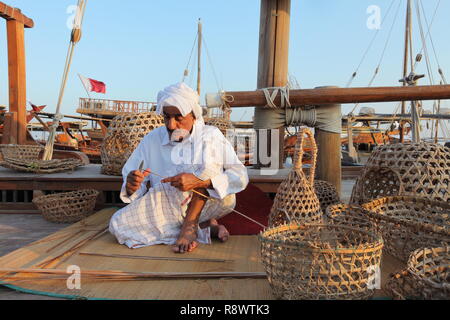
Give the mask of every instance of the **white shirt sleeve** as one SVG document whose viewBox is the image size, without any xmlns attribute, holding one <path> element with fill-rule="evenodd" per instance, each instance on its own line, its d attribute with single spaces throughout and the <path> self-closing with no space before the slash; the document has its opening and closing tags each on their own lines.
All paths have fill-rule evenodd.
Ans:
<svg viewBox="0 0 450 320">
<path fill-rule="evenodd" d="M 215 198 L 222 199 L 229 195 L 238 193 L 244 190 L 247 186 L 249 182 L 248 174 L 246 168 L 239 159 L 235 151 L 230 143 L 217 128 L 213 133 L 214 139 L 205 142 L 203 146 L 203 165 L 194 173 L 200 180 L 206 180 L 211 179 L 213 188 L 208 190 L 210 196 Z"/>
<path fill-rule="evenodd" d="M 128 196 L 126 189 L 127 177 L 129 173 L 135 170 L 138 170 L 141 162 L 144 160 L 144 169 L 149 168 L 149 164 L 145 162 L 146 158 L 145 157 L 144 147 L 145 141 L 144 143 L 145 137 L 135 150 L 127 161 L 122 170 L 123 182 L 120 195 L 121 200 L 125 203 L 130 203 L 135 200 L 143 196 L 147 191 L 147 181 L 149 181 L 149 176 L 146 177 L 140 187 L 135 193 L 130 196 Z"/>
</svg>

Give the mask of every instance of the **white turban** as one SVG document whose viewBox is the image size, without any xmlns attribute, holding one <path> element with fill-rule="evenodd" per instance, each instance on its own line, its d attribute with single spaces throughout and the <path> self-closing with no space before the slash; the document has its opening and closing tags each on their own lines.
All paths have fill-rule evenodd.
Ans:
<svg viewBox="0 0 450 320">
<path fill-rule="evenodd" d="M 202 109 L 200 105 L 199 96 L 197 92 L 192 89 L 184 83 L 178 83 L 168 87 L 158 93 L 157 102 L 157 107 L 156 111 L 159 115 L 163 113 L 163 108 L 167 106 L 173 106 L 178 108 L 183 117 L 193 112 L 197 120 L 202 119 Z"/>
</svg>

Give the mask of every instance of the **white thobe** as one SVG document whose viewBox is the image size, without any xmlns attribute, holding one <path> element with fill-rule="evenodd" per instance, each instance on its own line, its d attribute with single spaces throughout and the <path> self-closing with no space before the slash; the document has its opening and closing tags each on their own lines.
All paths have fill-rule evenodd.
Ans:
<svg viewBox="0 0 450 320">
<path fill-rule="evenodd" d="M 200 215 L 199 223 L 207 221 L 213 218 L 217 219 L 231 212 L 235 205 L 235 194 L 245 189 L 249 181 L 246 168 L 238 158 L 231 144 L 216 127 L 206 126 L 202 120 L 197 120 L 193 127 L 192 134 L 181 143 L 171 142 L 166 127 L 157 128 L 145 136 L 126 163 L 122 171 L 124 180 L 120 196 L 123 201 L 130 204 L 115 213 L 110 222 L 109 230 L 117 239 L 119 243 L 124 244 L 131 248 L 136 248 L 158 244 L 174 244 L 178 238 L 189 202 L 192 196 L 192 192 L 182 192 L 167 183 L 161 184 L 162 177 L 172 177 L 182 173 L 191 173 L 203 180 L 211 179 L 213 188 L 208 190 L 209 196 L 214 200 L 208 200 Z M 140 188 L 133 195 L 128 196 L 126 190 L 126 178 L 130 172 L 138 169 L 143 160 L 145 169 L 149 169 L 155 173 L 146 177 Z M 201 243 L 210 243 L 210 228 L 203 229 L 199 228 L 197 241 Z M 150 188 L 146 189 L 149 181 Z"/>
</svg>

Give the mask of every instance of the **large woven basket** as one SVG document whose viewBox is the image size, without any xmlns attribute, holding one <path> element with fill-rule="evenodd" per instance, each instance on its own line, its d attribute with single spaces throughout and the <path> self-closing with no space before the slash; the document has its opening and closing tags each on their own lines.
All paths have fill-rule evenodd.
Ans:
<svg viewBox="0 0 450 320">
<path fill-rule="evenodd" d="M 38 145 L 0 145 L 0 148 L 3 158 L 5 161 L 10 159 L 15 160 L 15 159 L 22 160 L 34 160 L 38 159 L 40 153 L 43 149 L 43 147 Z"/>
<path fill-rule="evenodd" d="M 77 222 L 87 217 L 93 213 L 99 191 L 87 189 L 86 190 L 82 190 L 70 192 L 47 195 L 33 199 L 33 202 L 41 212 L 43 217 L 50 222 L 61 223 L 72 223 Z"/>
<path fill-rule="evenodd" d="M 349 205 L 341 203 L 335 205 L 331 205 L 326 209 L 325 214 L 327 223 L 331 224 L 340 225 L 344 225 L 369 231 L 374 232 L 379 232 L 376 224 L 373 219 L 369 216 L 366 210 L 360 206 L 354 205 Z"/>
<path fill-rule="evenodd" d="M 367 299 L 374 293 L 376 275 L 379 270 L 383 244 L 381 237 L 376 234 L 359 229 L 341 225 L 320 225 L 312 224 L 308 225 L 288 224 L 269 229 L 259 235 L 262 261 L 275 297 L 279 299 L 297 300 L 302 299 Z"/>
<path fill-rule="evenodd" d="M 164 125 L 164 118 L 154 112 L 147 112 L 143 113 L 133 113 L 116 116 L 109 126 L 108 131 L 101 148 L 101 152 L 102 166 L 101 171 L 103 174 L 120 176 L 122 173 L 122 169 L 126 162 L 143 138 L 151 131 Z"/>
<path fill-rule="evenodd" d="M 363 205 L 362 206 L 373 219 L 381 232 L 385 243 L 385 248 L 387 252 L 405 262 L 407 261 L 410 255 L 414 250 L 425 247 L 440 247 L 450 244 L 450 203 L 428 200 L 428 199 L 409 197 L 387 197 L 372 201 Z"/>
<path fill-rule="evenodd" d="M 50 160 L 28 159 L 17 159 L 9 158 L 4 161 L 0 163 L 1 166 L 20 172 L 34 173 L 39 174 L 47 174 L 58 173 L 72 170 L 72 171 L 78 167 L 83 165 L 82 160 L 73 158 L 67 159 L 54 159 Z"/>
<path fill-rule="evenodd" d="M 322 213 L 320 203 L 314 189 L 314 179 L 317 154 L 317 147 L 315 143 L 313 135 L 309 129 L 303 128 L 300 133 L 297 140 L 294 166 L 288 176 L 280 185 L 275 196 L 274 203 L 269 216 L 269 227 L 281 225 L 287 222 L 312 223 L 320 223 L 322 219 Z M 312 162 L 309 179 L 306 176 L 302 169 L 304 135 L 308 136 L 311 142 Z"/>
<path fill-rule="evenodd" d="M 217 127 L 224 135 L 225 136 L 227 136 L 227 130 L 232 129 L 234 129 L 234 127 L 231 121 L 230 120 L 223 117 L 210 117 L 204 119 L 206 125 L 213 126 Z"/>
<path fill-rule="evenodd" d="M 419 143 L 405 144 L 391 144 L 378 147 L 373 151 L 362 172 L 358 178 L 352 192 L 350 203 L 358 204 L 362 204 L 377 198 L 393 196 L 413 196 L 427 198 L 440 201 L 450 201 L 450 149 L 438 144 L 423 142 Z"/>
</svg>

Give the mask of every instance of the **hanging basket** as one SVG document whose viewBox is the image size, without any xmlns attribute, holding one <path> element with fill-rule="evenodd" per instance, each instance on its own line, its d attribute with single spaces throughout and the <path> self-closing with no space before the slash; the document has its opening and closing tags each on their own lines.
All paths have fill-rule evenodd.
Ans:
<svg viewBox="0 0 450 320">
<path fill-rule="evenodd" d="M 59 223 L 75 223 L 87 217 L 93 213 L 97 197 L 99 193 L 97 190 L 82 190 L 64 193 L 53 194 L 39 197 L 32 200 L 33 202 L 41 212 L 43 217 L 50 222 Z"/>
<path fill-rule="evenodd" d="M 33 145 L 0 145 L 0 149 L 4 160 L 6 161 L 11 159 L 12 160 L 37 160 L 41 151 L 43 150 L 43 146 Z"/>
<path fill-rule="evenodd" d="M 261 245 L 261 256 L 273 293 L 277 299 L 297 300 L 304 299 L 366 299 L 373 295 L 375 284 L 375 275 L 379 270 L 383 245 L 383 239 L 376 234 L 359 229 L 341 225 L 311 225 L 288 224 L 269 229 L 260 234 L 259 238 Z"/>
<path fill-rule="evenodd" d="M 385 244 L 386 251 L 390 254 L 405 262 L 407 261 L 411 253 L 418 248 L 429 247 L 440 247 L 450 244 L 450 203 L 434 201 L 422 198 L 406 197 L 386 197 L 361 205 L 368 213 L 382 233 Z"/>
<path fill-rule="evenodd" d="M 322 213 L 319 200 L 314 189 L 314 178 L 317 154 L 317 148 L 312 134 L 309 129 L 303 128 L 299 134 L 296 147 L 296 155 L 293 168 L 286 179 L 279 186 L 269 217 L 269 227 L 281 225 L 287 222 L 312 223 L 320 223 L 322 220 Z M 308 180 L 302 169 L 303 150 L 304 138 L 305 133 L 309 137 L 311 142 L 312 162 L 309 179 Z"/>
<path fill-rule="evenodd" d="M 432 248 L 422 248 L 417 250 L 412 253 L 408 261 L 408 271 L 414 279 L 424 286 L 423 296 L 428 299 L 450 299 L 450 246 L 444 246 L 446 247 Z"/>
<path fill-rule="evenodd" d="M 20 172 L 34 173 L 39 174 L 48 174 L 57 173 L 74 170 L 78 167 L 83 166 L 82 160 L 73 158 L 69 159 L 55 159 L 51 160 L 25 159 L 24 160 L 20 159 L 7 158 L 5 161 L 1 162 L 0 165 L 7 168 Z"/>
<path fill-rule="evenodd" d="M 102 174 L 120 176 L 122 173 L 122 169 L 126 162 L 143 138 L 151 131 L 164 125 L 164 118 L 154 112 L 147 112 L 143 113 L 133 113 L 116 116 L 109 126 L 108 131 L 101 148 L 101 152 L 102 166 L 101 170 Z"/>
<path fill-rule="evenodd" d="M 373 151 L 365 167 L 357 180 L 352 192 L 350 203 L 357 204 L 362 204 L 378 198 L 393 196 L 413 196 L 431 199 L 441 201 L 450 201 L 450 149 L 438 144 L 423 142 L 419 143 L 401 144 L 392 144 L 380 146 Z"/>
<path fill-rule="evenodd" d="M 325 213 L 328 206 L 337 204 L 341 202 L 339 195 L 335 186 L 327 181 L 315 180 L 314 183 L 314 190 L 318 198 L 321 208 L 322 212 Z"/>
</svg>

